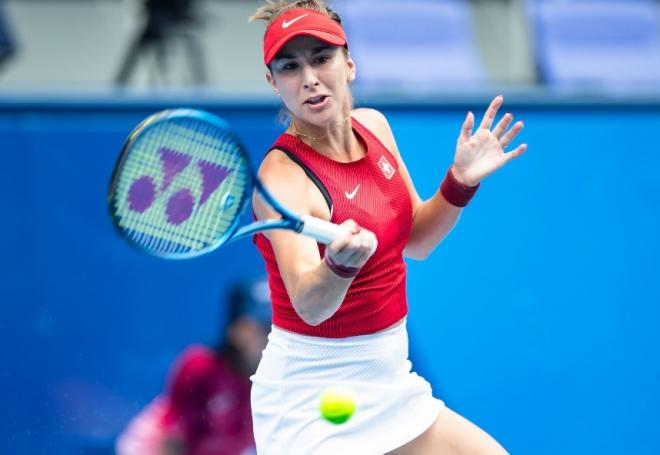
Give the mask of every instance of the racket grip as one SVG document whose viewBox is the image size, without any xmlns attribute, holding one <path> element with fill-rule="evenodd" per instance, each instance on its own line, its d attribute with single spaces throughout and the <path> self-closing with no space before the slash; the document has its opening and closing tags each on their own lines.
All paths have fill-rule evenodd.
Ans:
<svg viewBox="0 0 660 455">
<path fill-rule="evenodd" d="M 345 228 L 339 225 L 315 217 L 308 215 L 306 215 L 301 217 L 303 224 L 300 233 L 313 238 L 319 242 L 325 244 L 329 244 L 338 237 L 349 234 Z"/>
</svg>

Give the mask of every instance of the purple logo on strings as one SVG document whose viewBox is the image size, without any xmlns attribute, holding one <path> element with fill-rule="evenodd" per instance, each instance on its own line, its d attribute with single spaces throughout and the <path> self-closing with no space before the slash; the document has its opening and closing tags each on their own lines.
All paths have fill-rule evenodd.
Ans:
<svg viewBox="0 0 660 455">
<path fill-rule="evenodd" d="M 134 180 L 128 192 L 128 203 L 131 211 L 142 213 L 152 206 L 157 196 L 164 193 L 170 186 L 176 177 L 190 165 L 192 157 L 183 153 L 163 147 L 158 150 L 162 166 L 163 180 L 159 190 L 153 177 L 145 175 Z M 201 194 L 198 203 L 202 207 L 232 171 L 219 165 L 203 160 L 198 160 L 195 164 L 199 170 L 202 180 Z M 195 206 L 195 198 L 190 188 L 184 188 L 175 192 L 167 201 L 165 211 L 168 222 L 174 225 L 179 225 L 191 217 Z"/>
</svg>

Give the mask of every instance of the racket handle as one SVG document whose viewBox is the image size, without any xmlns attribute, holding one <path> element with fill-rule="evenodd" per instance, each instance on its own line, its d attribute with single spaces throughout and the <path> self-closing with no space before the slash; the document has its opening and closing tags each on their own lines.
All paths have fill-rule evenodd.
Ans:
<svg viewBox="0 0 660 455">
<path fill-rule="evenodd" d="M 344 235 L 348 235 L 348 231 L 344 227 L 309 215 L 307 215 L 300 217 L 303 223 L 302 230 L 299 232 L 313 238 L 319 242 L 327 245 L 337 238 Z"/>
</svg>

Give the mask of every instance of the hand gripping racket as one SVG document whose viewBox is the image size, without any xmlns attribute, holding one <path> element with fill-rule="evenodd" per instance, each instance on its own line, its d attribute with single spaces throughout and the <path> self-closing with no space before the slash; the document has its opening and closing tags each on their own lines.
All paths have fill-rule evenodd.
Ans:
<svg viewBox="0 0 660 455">
<path fill-rule="evenodd" d="M 299 216 L 286 209 L 263 186 L 250 163 L 247 151 L 225 121 L 206 112 L 188 109 L 176 109 L 159 112 L 145 119 L 128 137 L 115 167 L 110 185 L 108 199 L 112 219 L 122 236 L 147 253 L 166 258 L 189 258 L 210 252 L 227 242 L 269 229 L 288 229 L 311 237 L 327 245 L 346 230 L 335 224 L 308 215 Z M 255 188 L 260 196 L 281 215 L 281 219 L 257 221 L 239 228 L 240 218 L 252 195 Z"/>
</svg>

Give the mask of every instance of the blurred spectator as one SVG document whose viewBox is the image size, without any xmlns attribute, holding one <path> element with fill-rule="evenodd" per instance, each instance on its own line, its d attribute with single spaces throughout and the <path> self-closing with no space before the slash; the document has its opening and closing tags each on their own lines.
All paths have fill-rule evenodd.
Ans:
<svg viewBox="0 0 660 455">
<path fill-rule="evenodd" d="M 167 64 L 168 53 L 172 51 L 174 42 L 179 41 L 186 46 L 186 52 L 193 83 L 200 86 L 206 82 L 206 73 L 202 48 L 193 30 L 201 23 L 197 15 L 197 0 L 144 0 L 144 26 L 137 34 L 129 48 L 116 78 L 116 85 L 126 85 L 135 71 L 138 60 L 146 58 L 150 51 L 155 58 L 157 66 L 157 76 L 162 80 L 166 79 L 170 68 Z"/>
<path fill-rule="evenodd" d="M 171 372 L 165 391 L 132 420 L 117 442 L 117 455 L 246 455 L 255 453 L 250 406 L 250 377 L 256 369 L 266 344 L 271 318 L 271 312 L 268 285 L 266 281 L 254 281 L 240 284 L 231 289 L 228 299 L 228 322 L 224 337 L 219 345 L 214 349 L 199 345 L 190 346 L 177 359 Z"/>
<path fill-rule="evenodd" d="M 5 65 L 8 60 L 12 57 L 15 52 L 15 42 L 9 26 L 5 10 L 4 1 L 0 0 L 0 70 Z"/>
</svg>

